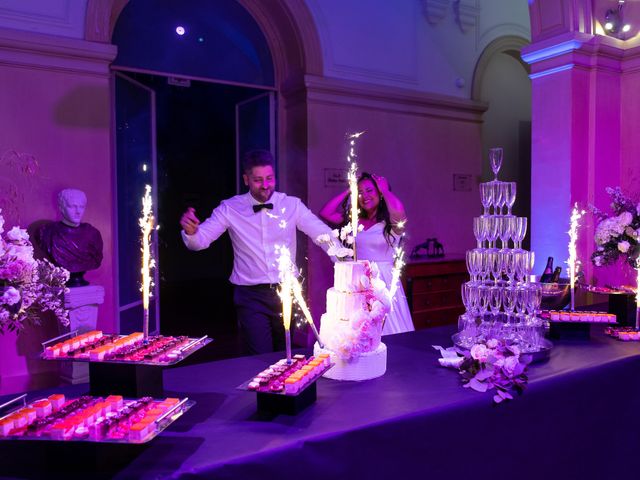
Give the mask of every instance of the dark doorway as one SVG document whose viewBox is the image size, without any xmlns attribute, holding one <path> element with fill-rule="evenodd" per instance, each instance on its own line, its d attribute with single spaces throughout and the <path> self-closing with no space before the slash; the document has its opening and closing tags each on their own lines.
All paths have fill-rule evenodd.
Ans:
<svg viewBox="0 0 640 480">
<path fill-rule="evenodd" d="M 179 218 L 188 206 L 195 208 L 198 218 L 203 222 L 221 201 L 236 194 L 237 189 L 236 160 L 237 125 L 236 106 L 248 100 L 264 94 L 266 90 L 199 81 L 177 82 L 170 78 L 153 74 L 127 73 L 129 77 L 153 90 L 156 96 L 157 178 L 158 249 L 160 291 L 161 333 L 172 335 L 186 335 L 198 337 L 207 334 L 215 339 L 215 349 L 209 349 L 215 357 L 227 357 L 239 354 L 232 287 L 228 280 L 233 262 L 233 252 L 227 233 L 205 250 L 196 252 L 188 250 L 183 244 L 180 234 Z M 268 139 L 269 126 L 254 120 L 252 134 L 246 133 L 244 137 L 253 138 L 255 148 L 269 148 Z"/>
</svg>

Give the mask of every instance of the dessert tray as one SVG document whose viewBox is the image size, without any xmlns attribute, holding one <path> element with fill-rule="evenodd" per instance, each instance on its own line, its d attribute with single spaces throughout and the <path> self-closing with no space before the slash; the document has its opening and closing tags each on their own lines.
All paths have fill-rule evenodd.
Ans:
<svg viewBox="0 0 640 480">
<path fill-rule="evenodd" d="M 128 335 L 106 334 L 97 330 L 79 334 L 77 330 L 41 343 L 44 348 L 40 358 L 48 360 L 91 362 L 159 366 L 167 366 L 176 364 L 206 345 L 213 340 L 207 336 L 196 338 L 181 336 L 149 336 L 146 343 L 141 332 L 136 332 Z"/>
<path fill-rule="evenodd" d="M 544 310 L 540 313 L 540 317 L 552 323 L 577 323 L 600 324 L 615 324 L 617 320 L 616 314 L 591 311 L 566 311 Z"/>
<path fill-rule="evenodd" d="M 627 342 L 632 341 L 640 341 L 640 331 L 636 330 L 632 327 L 624 326 L 618 326 L 616 327 L 610 326 L 605 328 L 605 333 L 610 336 L 618 340 Z"/>
<path fill-rule="evenodd" d="M 303 355 L 293 355 L 291 364 L 287 364 L 287 360 L 283 359 L 264 370 L 250 380 L 245 382 L 238 387 L 238 389 L 252 391 L 265 394 L 284 396 L 295 396 L 301 393 L 334 365 L 330 363 L 329 355 L 324 354 L 317 357 L 312 356 L 307 358 Z"/>
<path fill-rule="evenodd" d="M 577 284 L 577 286 L 589 292 L 593 293 L 611 295 L 635 295 L 635 288 L 627 286 L 620 286 L 616 287 L 612 286 L 597 286 L 582 284 Z"/>
<path fill-rule="evenodd" d="M 306 357 L 302 355 L 294 355 L 289 364 L 285 358 L 271 365 L 250 380 L 243 383 L 237 389 L 256 392 L 258 410 L 273 413 L 281 413 L 291 415 L 295 415 L 315 401 L 317 397 L 316 380 L 333 366 L 327 353 L 316 356 Z"/>
<path fill-rule="evenodd" d="M 91 442 L 96 443 L 140 444 L 148 442 L 157 436 L 196 403 L 186 398 L 181 399 L 175 398 L 154 399 L 149 397 L 133 399 L 125 399 L 117 394 L 104 397 L 86 396 L 75 398 L 67 398 L 61 393 L 27 403 L 26 393 L 0 406 L 0 411 L 4 410 L 8 412 L 0 417 L 0 441 L 15 440 Z"/>
</svg>

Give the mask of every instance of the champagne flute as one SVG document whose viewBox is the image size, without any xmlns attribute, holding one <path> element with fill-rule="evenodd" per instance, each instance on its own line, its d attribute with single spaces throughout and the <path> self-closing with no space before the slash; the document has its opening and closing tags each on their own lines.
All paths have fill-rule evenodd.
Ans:
<svg viewBox="0 0 640 480">
<path fill-rule="evenodd" d="M 502 164 L 503 156 L 503 149 L 500 147 L 496 147 L 489 150 L 489 157 L 491 168 L 494 174 L 494 181 L 498 180 L 497 176 Z"/>
<path fill-rule="evenodd" d="M 508 210 L 507 215 L 511 216 L 511 211 L 516 198 L 516 182 L 506 182 L 505 189 L 505 197 L 507 209 Z"/>
</svg>

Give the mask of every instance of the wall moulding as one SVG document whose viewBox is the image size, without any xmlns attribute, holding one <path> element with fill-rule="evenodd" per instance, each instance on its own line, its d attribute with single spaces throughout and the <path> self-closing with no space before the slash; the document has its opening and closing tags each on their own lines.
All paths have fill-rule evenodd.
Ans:
<svg viewBox="0 0 640 480">
<path fill-rule="evenodd" d="M 307 91 L 307 99 L 309 103 L 336 105 L 346 105 L 383 111 L 387 111 L 413 115 L 435 117 L 475 123 L 482 123 L 482 115 L 488 107 L 485 103 L 450 96 L 426 93 L 395 87 L 384 86 L 346 80 L 306 75 L 305 80 Z"/>
<path fill-rule="evenodd" d="M 90 74 L 105 76 L 109 76 L 109 65 L 115 57 L 117 50 L 115 46 L 62 37 L 9 29 L 0 28 L 0 64 L 13 66 L 30 67 Z"/>
<path fill-rule="evenodd" d="M 600 71 L 619 72 L 636 71 L 640 66 L 640 41 L 624 41 L 606 36 L 575 33 L 562 35 L 522 48 L 522 59 L 531 65 L 534 77 L 544 76 L 544 72 L 548 70 L 550 74 L 565 70 L 562 66 L 572 65 L 572 67 Z"/>
</svg>

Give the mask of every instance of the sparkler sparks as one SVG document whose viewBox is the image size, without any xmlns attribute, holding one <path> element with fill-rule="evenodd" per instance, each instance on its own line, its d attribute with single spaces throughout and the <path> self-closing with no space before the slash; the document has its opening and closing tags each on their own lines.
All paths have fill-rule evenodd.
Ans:
<svg viewBox="0 0 640 480">
<path fill-rule="evenodd" d="M 151 295 L 150 291 L 152 284 L 150 270 L 155 267 L 155 261 L 152 257 L 151 252 L 151 234 L 153 230 L 154 219 L 151 192 L 151 185 L 145 185 L 145 194 L 142 200 L 142 216 L 139 220 L 139 225 L 142 232 L 142 268 L 141 266 L 142 281 L 141 290 L 143 294 L 143 335 L 145 342 L 148 338 L 149 310 L 149 299 Z"/>
<path fill-rule="evenodd" d="M 363 131 L 347 135 L 349 142 L 349 153 L 347 159 L 349 166 L 348 176 L 347 176 L 350 194 L 350 221 L 351 223 L 354 242 L 353 244 L 354 260 L 357 260 L 356 245 L 356 239 L 358 231 L 358 220 L 359 216 L 358 201 L 358 166 L 356 160 L 357 155 L 355 151 L 356 147 L 356 140 L 365 132 Z"/>
<path fill-rule="evenodd" d="M 279 254 L 278 260 L 278 267 L 280 279 L 280 287 L 278 293 L 282 303 L 282 315 L 285 332 L 285 342 L 287 363 L 292 363 L 291 352 L 291 345 L 290 328 L 292 309 L 292 277 L 293 279 L 292 264 L 289 250 L 286 246 L 276 247 L 276 249 Z"/>
<path fill-rule="evenodd" d="M 394 259 L 392 271 L 392 278 L 390 286 L 390 298 L 392 302 L 391 306 L 393 309 L 393 300 L 398 287 L 402 271 L 405 265 L 404 256 L 405 252 L 402 246 L 402 240 L 405 234 L 403 234 L 398 245 L 400 246 L 394 248 Z"/>
<path fill-rule="evenodd" d="M 577 258 L 577 247 L 576 247 L 578 236 L 579 219 L 585 214 L 585 210 L 579 210 L 577 202 L 573 206 L 570 222 L 570 228 L 569 232 L 570 240 L 568 248 L 569 250 L 569 258 L 566 263 L 568 264 L 569 268 L 571 303 L 571 310 L 574 310 L 575 304 L 575 279 L 580 266 L 580 262 Z"/>
<path fill-rule="evenodd" d="M 302 311 L 306 320 L 315 336 L 321 348 L 325 348 L 320 338 L 309 309 L 302 293 L 302 288 L 300 283 L 295 274 L 297 269 L 291 260 L 290 252 L 288 248 L 283 246 L 277 246 L 276 250 L 279 255 L 277 260 L 280 279 L 280 288 L 279 293 L 283 306 L 283 320 L 285 327 L 285 333 L 287 341 L 290 342 L 290 324 L 293 298 Z M 289 348 L 287 359 L 290 359 L 290 350 Z"/>
</svg>

